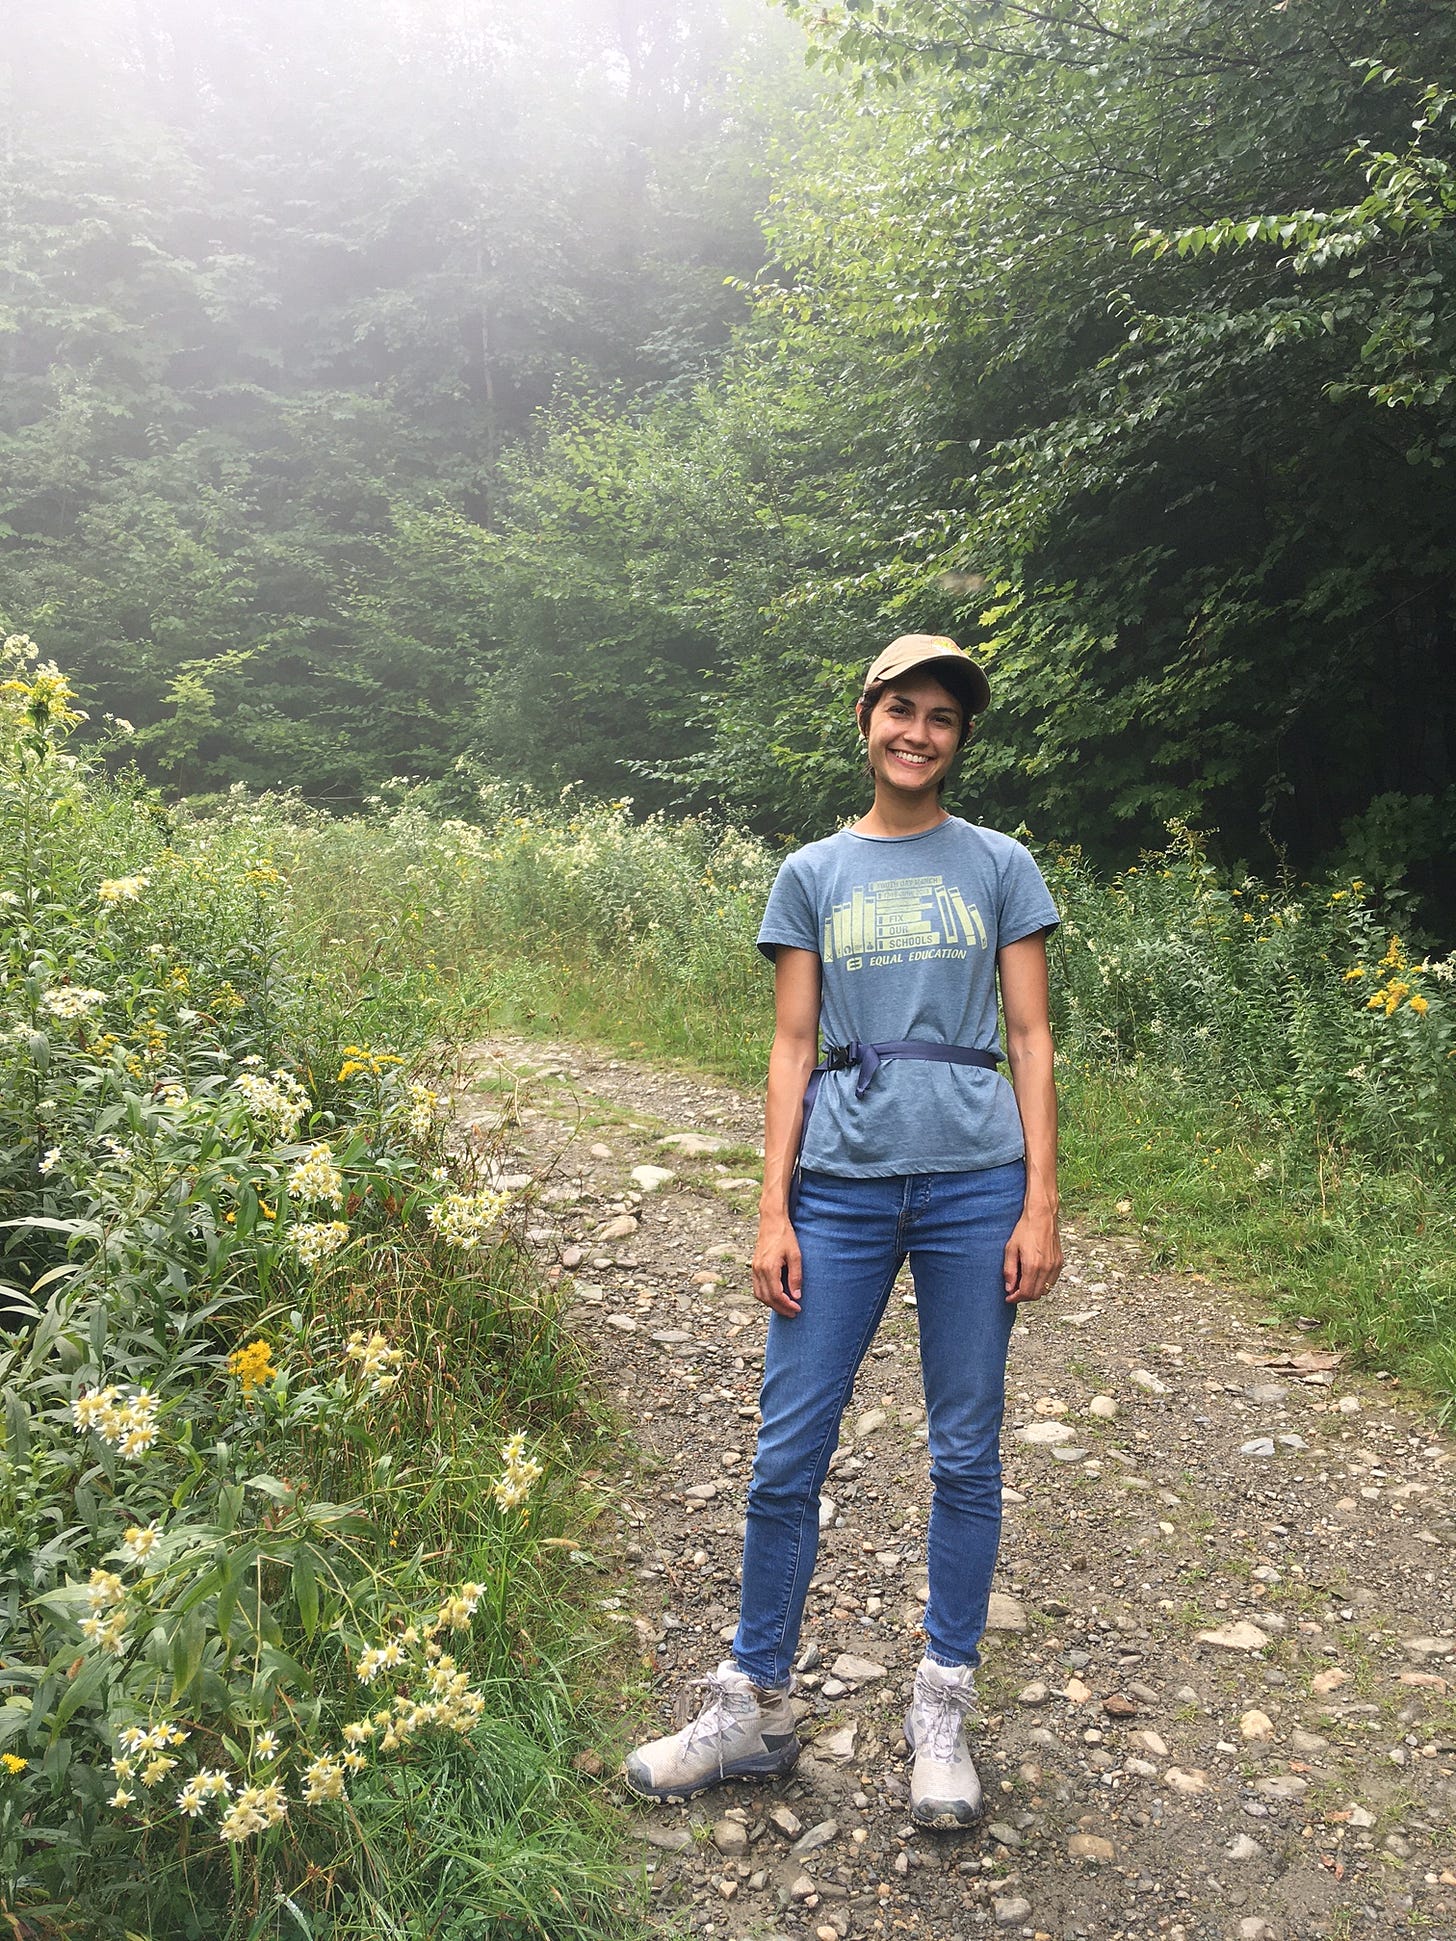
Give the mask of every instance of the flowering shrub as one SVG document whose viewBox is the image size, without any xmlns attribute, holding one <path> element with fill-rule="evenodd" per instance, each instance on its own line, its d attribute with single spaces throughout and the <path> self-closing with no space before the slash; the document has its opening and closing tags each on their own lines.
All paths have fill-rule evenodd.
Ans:
<svg viewBox="0 0 1456 1941">
<path fill-rule="evenodd" d="M 500 1733 L 491 1707 L 526 1708 L 520 1603 L 544 1584 L 536 1551 L 558 1414 L 572 1407 L 570 1367 L 516 1262 L 508 1196 L 489 1191 L 443 1148 L 447 1103 L 400 1052 L 355 1043 L 319 1054 L 343 1033 L 323 983 L 300 962 L 288 881 L 259 818 L 190 823 L 107 783 L 66 747 L 80 716 L 65 679 L 22 639 L 5 643 L 0 686 L 0 1292 L 0 1515 L 8 1597 L 0 1603 L 0 1914 L 28 1933 L 61 1908 L 93 1932 L 260 1934 L 260 1909 L 331 1904 L 358 1856 L 448 1742 L 487 1779 L 481 1732 Z M 543 1892 L 558 1908 L 598 1892 L 566 1776 L 532 1790 Z M 559 1619 L 533 1606 L 531 1627 L 545 1648 Z M 485 1816 L 473 1832 L 483 1879 L 492 1830 Z M 503 1475 L 491 1470 L 491 1420 L 507 1450 Z M 560 1384 L 555 1402 L 535 1372 L 544 1357 Z M 531 1362 L 516 1394 L 515 1355 Z"/>
</svg>

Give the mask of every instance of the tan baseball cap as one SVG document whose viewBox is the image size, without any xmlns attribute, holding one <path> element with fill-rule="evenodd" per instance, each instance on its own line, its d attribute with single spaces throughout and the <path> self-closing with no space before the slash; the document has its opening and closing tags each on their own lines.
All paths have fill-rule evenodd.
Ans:
<svg viewBox="0 0 1456 1941">
<path fill-rule="evenodd" d="M 990 703 L 990 687 L 985 673 L 957 643 L 947 637 L 924 634 L 906 634 L 895 639 L 870 666 L 865 679 L 865 687 L 893 680 L 915 669 L 926 668 L 962 701 L 969 717 L 979 716 Z"/>
</svg>

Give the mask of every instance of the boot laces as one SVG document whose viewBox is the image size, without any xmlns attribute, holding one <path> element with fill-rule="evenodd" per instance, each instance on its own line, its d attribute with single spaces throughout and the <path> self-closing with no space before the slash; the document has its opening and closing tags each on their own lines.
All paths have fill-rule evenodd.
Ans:
<svg viewBox="0 0 1456 1941">
<path fill-rule="evenodd" d="M 959 1739 L 968 1713 L 974 1701 L 974 1693 L 969 1685 L 963 1688 L 947 1688 L 922 1682 L 916 1689 L 916 1750 L 922 1749 L 939 1763 L 954 1764 Z"/>
<path fill-rule="evenodd" d="M 750 1708 L 745 1696 L 739 1692 L 716 1670 L 693 1682 L 708 1689 L 708 1696 L 696 1719 L 687 1727 L 683 1743 L 683 1754 L 687 1753 L 697 1741 L 716 1742 L 721 1760 L 722 1742 L 747 1715 Z"/>
</svg>

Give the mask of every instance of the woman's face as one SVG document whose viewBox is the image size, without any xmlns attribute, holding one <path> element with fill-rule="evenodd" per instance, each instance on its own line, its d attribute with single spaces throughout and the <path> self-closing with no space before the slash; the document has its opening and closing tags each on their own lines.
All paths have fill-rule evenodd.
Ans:
<svg viewBox="0 0 1456 1941">
<path fill-rule="evenodd" d="M 867 715 L 861 704 L 860 724 L 866 738 L 869 764 L 877 786 L 886 785 L 899 793 L 913 795 L 934 794 L 945 777 L 959 747 L 964 716 L 961 702 L 928 672 L 917 670 L 890 683 Z"/>
</svg>

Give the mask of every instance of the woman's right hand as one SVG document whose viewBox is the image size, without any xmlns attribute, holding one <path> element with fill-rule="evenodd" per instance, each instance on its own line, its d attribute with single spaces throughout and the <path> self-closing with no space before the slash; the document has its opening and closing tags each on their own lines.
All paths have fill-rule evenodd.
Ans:
<svg viewBox="0 0 1456 1941">
<path fill-rule="evenodd" d="M 787 1319 L 800 1313 L 802 1296 L 802 1257 L 793 1228 L 786 1214 L 764 1215 L 760 1219 L 752 1266 L 753 1293 L 756 1299 Z"/>
</svg>

